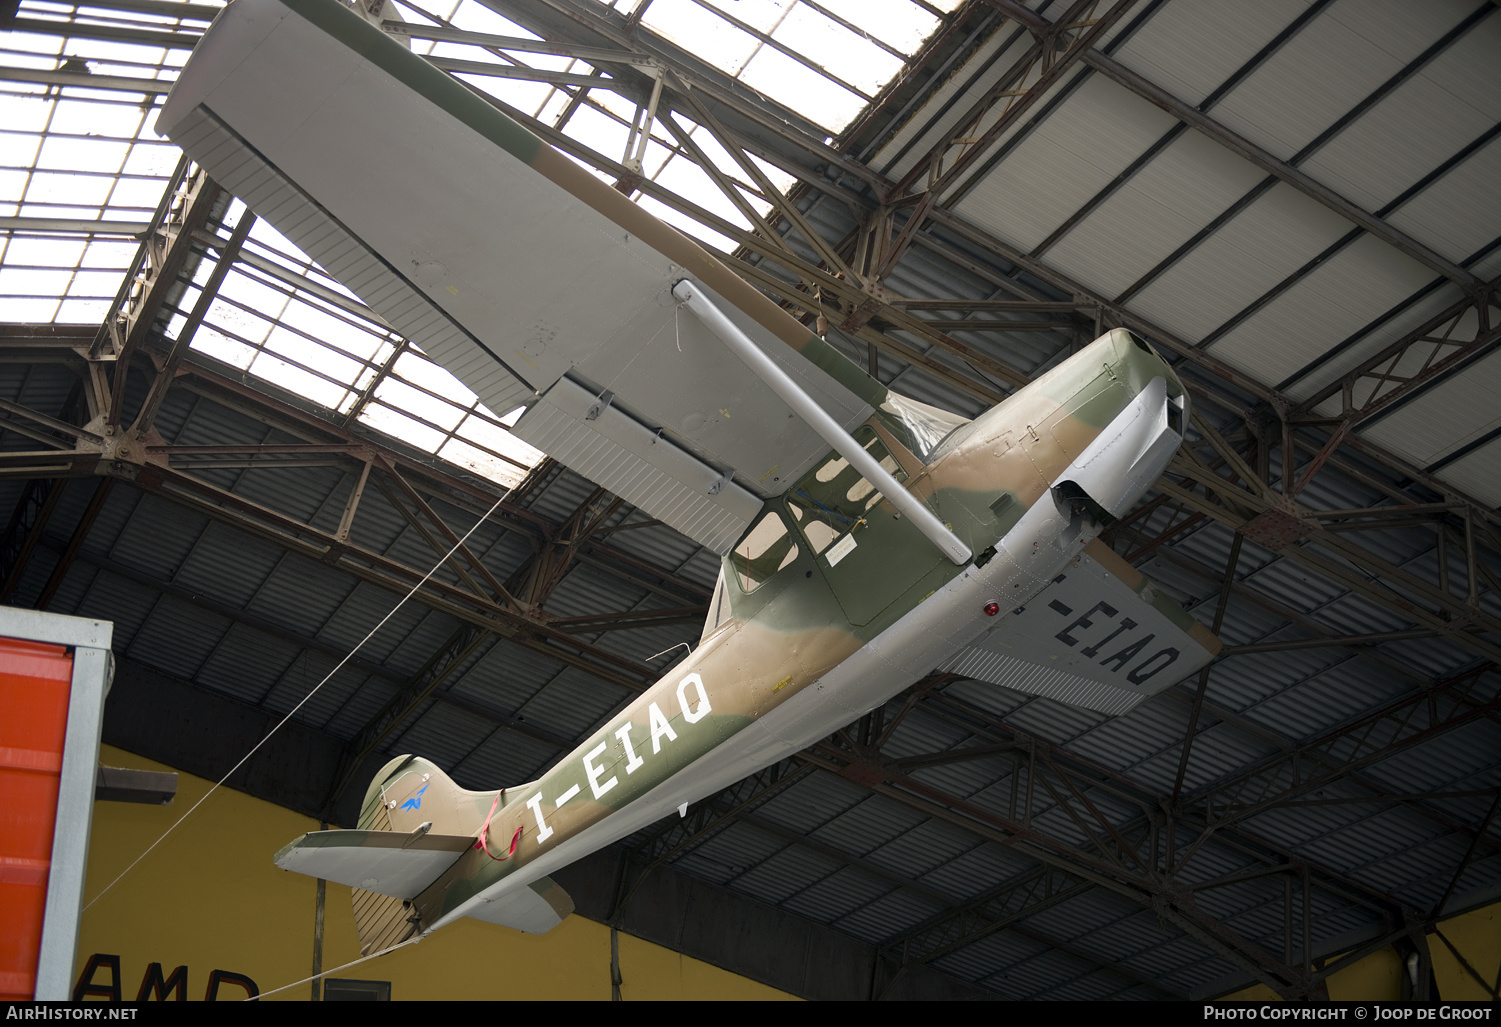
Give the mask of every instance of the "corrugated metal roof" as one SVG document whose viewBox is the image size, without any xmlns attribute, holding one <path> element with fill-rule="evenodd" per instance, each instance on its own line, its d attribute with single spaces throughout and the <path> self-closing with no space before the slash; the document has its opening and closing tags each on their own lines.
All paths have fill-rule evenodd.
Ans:
<svg viewBox="0 0 1501 1027">
<path fill-rule="evenodd" d="M 1188 103 L 1196 105 L 1223 82 L 1228 71 L 1242 66 L 1296 17 L 1304 12 L 1305 4 L 1289 0 L 1247 5 L 1204 5 L 1188 0 L 1175 0 L 1159 14 L 1149 19 L 1118 49 L 1117 56 L 1125 66 L 1142 73 Z"/>
</svg>

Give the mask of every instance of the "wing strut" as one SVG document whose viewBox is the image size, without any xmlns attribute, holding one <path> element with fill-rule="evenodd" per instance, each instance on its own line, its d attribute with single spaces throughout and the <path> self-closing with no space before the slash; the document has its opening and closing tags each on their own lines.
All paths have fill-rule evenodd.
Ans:
<svg viewBox="0 0 1501 1027">
<path fill-rule="evenodd" d="M 870 482 L 956 565 L 964 565 L 971 557 L 971 550 L 959 539 L 919 500 L 904 488 L 820 406 L 737 327 L 701 292 L 686 278 L 673 287 L 673 295 L 688 306 L 714 334 L 811 427 Z"/>
</svg>

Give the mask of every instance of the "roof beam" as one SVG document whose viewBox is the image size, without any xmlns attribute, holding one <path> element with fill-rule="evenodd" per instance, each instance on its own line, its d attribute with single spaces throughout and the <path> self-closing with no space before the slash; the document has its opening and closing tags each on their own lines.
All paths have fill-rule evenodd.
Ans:
<svg viewBox="0 0 1501 1027">
<path fill-rule="evenodd" d="M 1472 273 L 1427 247 L 1291 165 L 1281 160 L 1113 59 L 1094 49 L 1082 55 L 1082 61 L 1107 77 L 1336 213 L 1471 292 L 1482 284 Z M 1054 31 L 1054 24 L 1016 0 L 984 0 L 1028 27 L 1045 32 Z"/>
<path fill-rule="evenodd" d="M 1339 395 L 1341 407 L 1340 416 L 1353 428 L 1399 402 L 1418 393 L 1440 377 L 1491 351 L 1501 338 L 1501 300 L 1495 295 L 1501 284 L 1501 277 L 1484 284 L 1483 288 L 1451 305 L 1299 404 L 1294 414 L 1311 415 L 1323 402 Z"/>
<path fill-rule="evenodd" d="M 898 803 L 1001 844 L 1156 912 L 1200 943 L 1216 951 L 1279 993 L 1289 997 L 1300 996 L 1304 987 L 1303 975 L 1200 909 L 1188 890 L 1158 877 L 1150 868 L 1126 869 L 1105 856 L 1096 856 L 1046 833 L 1028 820 L 1016 821 L 981 805 L 901 774 L 853 752 L 818 746 L 819 752 L 803 752 L 797 757 L 824 771 L 848 778 L 850 768 L 856 767 L 861 776 L 871 776 L 872 790 Z"/>
</svg>

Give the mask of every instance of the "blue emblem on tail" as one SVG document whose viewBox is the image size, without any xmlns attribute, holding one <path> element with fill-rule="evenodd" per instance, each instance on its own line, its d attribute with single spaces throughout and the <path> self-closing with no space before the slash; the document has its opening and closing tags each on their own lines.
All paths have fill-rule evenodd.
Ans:
<svg viewBox="0 0 1501 1027">
<path fill-rule="evenodd" d="M 422 796 L 430 785 L 425 784 L 416 795 L 401 804 L 400 810 L 415 810 L 420 809 Z"/>
</svg>

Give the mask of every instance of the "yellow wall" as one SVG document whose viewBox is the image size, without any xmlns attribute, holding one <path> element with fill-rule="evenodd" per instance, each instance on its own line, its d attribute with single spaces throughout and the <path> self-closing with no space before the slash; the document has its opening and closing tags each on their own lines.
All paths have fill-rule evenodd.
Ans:
<svg viewBox="0 0 1501 1027">
<path fill-rule="evenodd" d="M 120 956 L 122 998 L 134 1000 L 149 963 L 159 962 L 166 976 L 181 964 L 188 967 L 188 998 L 202 1000 L 212 969 L 250 976 L 264 993 L 311 975 L 316 887 L 313 879 L 275 869 L 270 856 L 294 837 L 319 828 L 317 821 L 238 792 L 222 788 L 84 913 L 79 942 L 78 973 L 93 952 Z M 420 942 L 332 976 L 392 982 L 392 999 L 610 999 L 610 929 L 575 914 L 550 933 L 536 936 L 465 918 Z M 623 933 L 619 945 L 623 999 L 789 999 L 793 996 Z M 164 807 L 101 801 L 95 804 L 85 902 L 90 902 L 209 789 L 210 782 L 179 772 L 177 800 Z M 347 887 L 328 884 L 322 966 L 327 970 L 359 958 Z M 149 770 L 174 769 L 107 746 L 100 752 L 103 764 Z M 302 984 L 271 999 L 308 1000 L 312 986 Z M 244 990 L 225 984 L 220 999 L 241 997 Z M 108 983 L 109 970 L 101 970 L 93 982 Z"/>
<path fill-rule="evenodd" d="M 1403 974 L 1407 973 L 1395 948 L 1386 947 L 1331 975 L 1327 981 L 1330 999 L 1338 1001 L 1395 1001 L 1401 999 Z M 1501 966 L 1501 903 L 1440 922 L 1438 930 L 1483 978 L 1494 982 Z M 1427 938 L 1440 999 L 1447 1001 L 1489 1000 L 1490 995 L 1466 970 L 1436 933 Z M 1278 996 L 1265 985 L 1258 984 L 1225 997 L 1230 1000 L 1247 1001 L 1277 1000 Z"/>
<path fill-rule="evenodd" d="M 1496 981 L 1501 964 L 1501 903 L 1439 923 L 1439 931 L 1481 977 L 1490 982 Z M 1490 1000 L 1490 995 L 1466 970 L 1438 935 L 1429 935 L 1428 942 L 1433 961 L 1434 973 L 1440 995 L 1447 1000 Z"/>
</svg>

